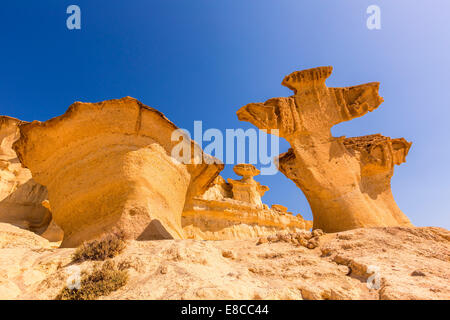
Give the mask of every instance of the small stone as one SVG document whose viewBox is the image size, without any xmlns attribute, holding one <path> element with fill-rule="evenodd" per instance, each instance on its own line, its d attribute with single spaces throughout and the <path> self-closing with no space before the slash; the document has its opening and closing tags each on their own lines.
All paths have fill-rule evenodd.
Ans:
<svg viewBox="0 0 450 320">
<path fill-rule="evenodd" d="M 230 250 L 226 250 L 222 251 L 222 256 L 226 258 L 234 258 L 234 255 L 232 251 Z"/>
<path fill-rule="evenodd" d="M 343 265 L 339 265 L 338 267 L 339 271 L 341 271 L 343 274 L 348 275 L 351 273 L 351 269 L 347 266 Z"/>
<path fill-rule="evenodd" d="M 287 212 L 288 208 L 284 206 L 277 204 L 275 204 L 271 206 L 271 209 L 275 210 L 279 212 Z"/>
<path fill-rule="evenodd" d="M 253 273 L 257 273 L 258 270 L 254 267 L 250 267 L 249 269 L 248 267 L 249 272 Z"/>
<path fill-rule="evenodd" d="M 422 276 L 422 277 L 426 276 L 426 274 L 419 270 L 416 270 L 412 272 L 411 275 L 412 276 Z"/>
<path fill-rule="evenodd" d="M 317 237 L 310 239 L 307 245 L 307 248 L 312 249 L 313 249 L 319 246 L 319 238 Z"/>
<path fill-rule="evenodd" d="M 306 233 L 307 233 L 306 231 L 304 232 L 296 232 L 295 235 L 297 238 L 304 238 Z"/>
</svg>

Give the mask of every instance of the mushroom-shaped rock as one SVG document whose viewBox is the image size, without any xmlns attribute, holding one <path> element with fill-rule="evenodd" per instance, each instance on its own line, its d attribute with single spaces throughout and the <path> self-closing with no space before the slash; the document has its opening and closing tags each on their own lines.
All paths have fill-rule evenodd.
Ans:
<svg viewBox="0 0 450 320">
<path fill-rule="evenodd" d="M 64 233 L 62 229 L 58 226 L 54 220 L 52 219 L 44 233 L 40 235 L 51 242 L 58 242 L 62 241 L 64 237 Z M 51 211 L 51 207 L 49 201 L 45 199 L 42 203 L 42 205 L 50 211 Z"/>
<path fill-rule="evenodd" d="M 64 115 L 43 122 L 35 121 L 20 126 L 21 136 L 14 147 L 23 165 L 30 169 L 35 180 L 47 187 L 54 220 L 64 231 L 63 247 L 74 247 L 84 241 L 97 237 L 106 232 L 122 232 L 126 238 L 139 239 L 162 239 L 183 238 L 181 223 L 181 214 L 186 198 L 203 193 L 223 168 L 222 164 L 191 163 L 186 164 L 179 162 L 171 156 L 172 149 L 181 143 L 194 147 L 194 155 L 200 148 L 190 140 L 172 141 L 172 133 L 178 128 L 160 112 L 141 103 L 134 98 L 126 97 L 118 100 L 110 100 L 98 103 L 85 103 L 77 102 L 71 105 Z"/>
<path fill-rule="evenodd" d="M 29 170 L 22 167 L 12 146 L 15 141 L 19 138 L 20 134 L 18 126 L 24 122 L 17 119 L 5 116 L 0 116 L 0 222 L 9 223 L 34 232 L 41 235 L 47 228 L 52 218 L 50 211 L 40 204 L 47 198 L 47 191 L 45 187 L 36 183 L 33 179 Z"/>
<path fill-rule="evenodd" d="M 237 164 L 233 169 L 237 175 L 242 176 L 241 180 L 228 179 L 228 182 L 232 185 L 232 189 L 233 199 L 244 202 L 261 207 L 263 206 L 261 199 L 265 192 L 269 190 L 268 186 L 263 186 L 252 178 L 260 173 L 260 171 L 250 164 Z"/>
<path fill-rule="evenodd" d="M 328 88 L 324 81 L 331 75 L 332 67 L 321 67 L 292 73 L 283 80 L 282 84 L 293 90 L 295 95 L 287 98 L 273 98 L 263 103 L 251 103 L 241 108 L 237 113 L 239 120 L 248 121 L 270 133 L 272 128 L 278 130 L 273 132 L 286 139 L 292 148 L 286 153 L 279 156 L 279 169 L 302 189 L 311 206 L 314 218 L 314 227 L 329 233 L 363 227 L 390 226 L 411 226 L 409 219 L 401 212 L 393 198 L 390 185 L 394 165 L 404 162 L 411 144 L 403 139 L 392 139 L 377 135 L 346 139 L 342 137 L 337 139 L 331 135 L 331 127 L 341 122 L 362 116 L 378 107 L 384 101 L 378 94 L 379 83 L 370 83 L 346 88 Z"/>
</svg>

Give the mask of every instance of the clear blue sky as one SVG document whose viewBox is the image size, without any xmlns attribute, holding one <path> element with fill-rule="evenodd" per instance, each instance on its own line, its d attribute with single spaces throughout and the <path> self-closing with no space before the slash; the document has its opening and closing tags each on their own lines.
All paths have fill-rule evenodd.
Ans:
<svg viewBox="0 0 450 320">
<path fill-rule="evenodd" d="M 252 128 L 251 124 L 238 121 L 234 112 L 243 105 L 279 96 L 288 96 L 292 92 L 280 85 L 282 78 L 293 71 L 324 65 L 334 65 L 334 72 L 327 82 L 329 86 L 345 86 L 374 81 L 381 81 L 380 93 L 386 99 L 377 111 L 333 128 L 333 135 L 355 136 L 378 133 L 393 137 L 404 137 L 414 143 L 406 162 L 397 168 L 392 183 L 394 195 L 400 207 L 416 225 L 450 227 L 449 203 L 450 199 L 450 107 L 450 2 L 446 0 L 325 0 L 169 0 L 150 1 L 56 0 L 34 1 L 3 1 L 0 11 L 0 113 L 26 120 L 44 120 L 62 114 L 73 101 L 95 102 L 129 95 L 159 110 L 180 127 L 193 130 L 193 120 L 201 120 L 206 128 Z M 259 181 L 271 187 L 262 200 L 268 204 L 279 203 L 311 219 L 310 209 L 300 190 L 280 173 L 274 176 L 259 177 Z M 72 4 L 80 5 L 82 15 L 82 30 L 71 31 L 66 28 L 66 7 Z M 366 8 L 372 4 L 380 5 L 382 29 L 371 31 L 366 28 Z M 225 178 L 234 176 L 230 167 L 224 171 Z M 284 142 L 281 152 L 289 148 Z"/>
</svg>

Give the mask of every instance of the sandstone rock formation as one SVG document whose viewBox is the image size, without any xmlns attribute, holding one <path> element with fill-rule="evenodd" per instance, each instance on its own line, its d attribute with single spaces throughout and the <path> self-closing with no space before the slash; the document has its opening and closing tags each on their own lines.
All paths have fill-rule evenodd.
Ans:
<svg viewBox="0 0 450 320">
<path fill-rule="evenodd" d="M 46 239 L 41 236 L 37 235 L 33 232 L 28 231 L 8 223 L 0 223 L 0 249 L 8 249 L 12 250 L 25 249 L 30 249 L 37 250 L 45 248 L 52 248 L 52 244 Z"/>
<path fill-rule="evenodd" d="M 58 242 L 62 241 L 64 237 L 64 233 L 62 229 L 58 226 L 54 220 L 53 218 L 45 231 L 41 236 L 48 240 L 52 242 Z M 41 204 L 51 212 L 51 208 L 50 204 L 48 200 L 44 200 Z"/>
<path fill-rule="evenodd" d="M 262 208 L 263 205 L 261 199 L 265 192 L 270 189 L 266 186 L 261 186 L 260 183 L 255 181 L 253 177 L 260 174 L 260 171 L 250 164 L 239 164 L 233 167 L 236 174 L 243 178 L 239 180 L 228 179 L 228 181 L 232 186 L 233 199 L 241 201 L 255 205 Z"/>
<path fill-rule="evenodd" d="M 228 179 L 228 183 L 219 175 L 211 186 L 202 196 L 195 197 L 184 209 L 182 220 L 183 229 L 186 237 L 191 239 L 218 240 L 250 239 L 274 234 L 282 230 L 292 232 L 301 231 L 312 228 L 312 222 L 304 220 L 301 215 L 294 216 L 287 212 L 287 208 L 275 204 L 271 210 L 260 199 L 269 188 L 256 181 L 252 178 L 260 173 L 252 164 L 239 164 L 234 167 L 235 174 L 244 177 L 240 180 Z"/>
<path fill-rule="evenodd" d="M 15 152 L 12 148 L 12 144 L 19 138 L 20 134 L 18 127 L 23 121 L 13 118 L 5 116 L 0 116 L 0 222 L 6 222 L 31 231 L 41 234 L 46 230 L 52 218 L 51 213 L 40 203 L 47 198 L 47 191 L 45 187 L 36 183 L 32 178 L 30 171 L 22 167 L 17 157 Z"/>
<path fill-rule="evenodd" d="M 129 241 L 124 252 L 112 261 L 128 266 L 129 280 L 125 287 L 101 299 L 349 299 L 450 299 L 450 232 L 440 228 L 391 228 L 365 228 L 321 236 L 320 246 L 311 250 L 302 246 L 280 241 L 256 245 L 256 240 L 201 241 L 197 240 Z M 45 240 L 41 243 L 33 233 L 0 223 L 0 299 L 53 299 L 67 283 L 67 279 L 73 274 L 72 256 L 74 249 L 51 249 Z M 87 261 L 77 265 L 82 272 L 91 270 L 96 263 Z"/>
<path fill-rule="evenodd" d="M 251 103 L 241 108 L 237 113 L 239 120 L 249 121 L 261 129 L 266 129 L 270 133 L 272 129 L 279 129 L 278 134 L 289 142 L 292 148 L 286 153 L 279 156 L 279 170 L 299 186 L 308 200 L 314 216 L 314 227 L 329 232 L 334 232 L 364 227 L 387 226 L 412 226 L 409 220 L 401 211 L 395 202 L 391 191 L 390 182 L 395 165 L 404 162 L 411 144 L 403 139 L 392 139 L 378 135 L 353 138 L 333 137 L 330 130 L 336 124 L 362 116 L 378 107 L 384 101 L 378 94 L 379 83 L 370 83 L 346 88 L 328 88 L 325 84 L 326 79 L 331 75 L 332 67 L 320 67 L 290 74 L 283 80 L 282 84 L 294 91 L 294 95 L 286 98 L 274 98 L 262 103 Z"/>
<path fill-rule="evenodd" d="M 35 121 L 20 126 L 20 139 L 13 145 L 22 164 L 31 170 L 34 180 L 47 187 L 54 220 L 64 231 L 63 247 L 71 247 L 110 231 L 121 231 L 127 238 L 140 239 L 183 239 L 183 231 L 181 227 L 181 215 L 186 199 L 203 193 L 223 168 L 222 164 L 183 164 L 171 157 L 171 150 L 180 143 L 188 144 L 194 148 L 193 156 L 203 152 L 192 141 L 185 139 L 181 142 L 171 140 L 172 131 L 179 129 L 160 112 L 144 105 L 135 99 L 128 97 L 116 100 L 111 100 L 98 103 L 85 103 L 77 102 L 71 105 L 65 114 L 44 122 Z"/>
</svg>

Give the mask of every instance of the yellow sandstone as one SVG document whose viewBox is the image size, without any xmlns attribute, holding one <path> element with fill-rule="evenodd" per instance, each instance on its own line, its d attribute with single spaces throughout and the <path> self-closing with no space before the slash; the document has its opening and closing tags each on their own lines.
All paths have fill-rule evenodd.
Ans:
<svg viewBox="0 0 450 320">
<path fill-rule="evenodd" d="M 181 225 L 181 216 L 186 198 L 203 193 L 224 166 L 220 164 L 182 164 L 171 157 L 171 149 L 180 142 L 171 140 L 172 131 L 179 129 L 160 112 L 141 103 L 134 98 L 127 97 L 117 100 L 111 100 L 98 103 L 85 103 L 77 102 L 71 105 L 64 115 L 43 122 L 35 121 L 20 126 L 20 139 L 13 145 L 23 165 L 30 169 L 36 181 L 47 187 L 54 220 L 64 231 L 63 247 L 74 247 L 85 241 L 113 231 L 123 233 L 126 238 L 139 239 L 180 239 L 184 237 Z M 182 143 L 194 144 L 184 139 Z"/>
<path fill-rule="evenodd" d="M 270 209 L 260 199 L 269 188 L 254 180 L 254 176 L 258 175 L 260 171 L 250 164 L 239 164 L 234 167 L 235 173 L 243 177 L 241 180 L 228 179 L 228 183 L 219 175 L 212 185 L 202 196 L 193 198 L 191 202 L 185 206 L 182 219 L 183 229 L 187 238 L 209 240 L 232 240 L 239 239 L 244 240 L 256 238 L 263 236 L 274 235 L 280 231 L 291 232 L 303 231 L 312 227 L 312 221 L 305 221 L 301 215 L 294 216 L 286 212 L 287 208 L 276 204 Z"/>
<path fill-rule="evenodd" d="M 267 130 L 278 129 L 279 135 L 287 140 L 292 148 L 286 153 L 279 156 L 279 169 L 303 191 L 312 209 L 315 229 L 321 229 L 327 232 L 335 232 L 365 227 L 394 226 L 412 226 L 409 220 L 398 207 L 394 200 L 391 189 L 390 180 L 393 175 L 394 166 L 403 163 L 411 145 L 404 139 L 392 139 L 378 135 L 352 138 L 332 137 L 330 129 L 336 124 L 362 116 L 376 109 L 384 100 L 378 95 L 379 83 L 370 83 L 346 88 L 330 88 L 325 85 L 326 79 L 331 75 L 332 67 L 320 67 L 290 74 L 283 80 L 282 84 L 294 91 L 294 95 L 286 98 L 273 98 L 263 103 L 251 103 L 241 108 L 237 113 L 239 120 L 250 122 L 259 128 Z"/>
<path fill-rule="evenodd" d="M 24 121 L 5 116 L 0 116 L 0 222 L 9 223 L 24 229 L 32 231 L 38 234 L 42 234 L 47 228 L 52 218 L 50 211 L 40 204 L 47 198 L 47 191 L 45 187 L 36 183 L 33 179 L 29 170 L 22 167 L 15 152 L 12 148 L 12 144 L 19 138 L 20 134 L 18 126 Z"/>
</svg>

